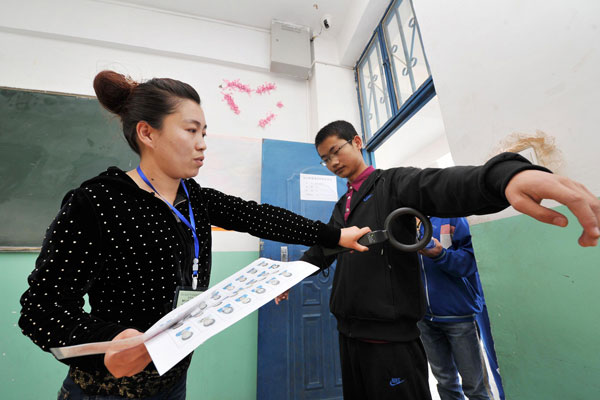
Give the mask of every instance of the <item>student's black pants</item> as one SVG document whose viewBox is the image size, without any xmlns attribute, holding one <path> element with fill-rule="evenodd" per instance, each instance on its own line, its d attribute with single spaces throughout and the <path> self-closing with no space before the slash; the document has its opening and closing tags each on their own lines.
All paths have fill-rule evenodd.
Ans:
<svg viewBox="0 0 600 400">
<path fill-rule="evenodd" d="M 419 338 L 409 342 L 374 343 L 347 337 L 340 333 L 339 338 L 344 400 L 431 400 L 428 382 L 428 370 L 425 352 L 422 344 Z"/>
</svg>

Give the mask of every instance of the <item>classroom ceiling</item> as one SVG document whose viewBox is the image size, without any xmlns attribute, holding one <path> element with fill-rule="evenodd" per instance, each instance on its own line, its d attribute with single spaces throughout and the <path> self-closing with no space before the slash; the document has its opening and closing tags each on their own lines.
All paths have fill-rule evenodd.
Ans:
<svg viewBox="0 0 600 400">
<path fill-rule="evenodd" d="M 135 5 L 202 17 L 270 30 L 271 20 L 275 19 L 300 25 L 311 27 L 314 33 L 318 34 L 321 28 L 321 20 L 323 16 L 329 14 L 332 18 L 332 23 L 329 31 L 332 36 L 340 31 L 341 26 L 353 1 L 349 0 L 120 0 L 119 3 Z"/>
</svg>

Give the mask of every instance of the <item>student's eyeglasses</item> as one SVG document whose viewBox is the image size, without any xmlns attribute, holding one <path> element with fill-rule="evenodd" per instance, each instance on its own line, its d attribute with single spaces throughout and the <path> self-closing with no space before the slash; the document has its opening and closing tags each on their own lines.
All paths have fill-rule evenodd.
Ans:
<svg viewBox="0 0 600 400">
<path fill-rule="evenodd" d="M 336 149 L 332 151 L 326 156 L 321 160 L 320 164 L 325 167 L 326 167 L 328 163 L 332 160 L 332 157 L 336 157 L 337 159 L 337 155 L 342 148 L 346 145 L 352 142 L 353 139 L 350 139 Z"/>
</svg>

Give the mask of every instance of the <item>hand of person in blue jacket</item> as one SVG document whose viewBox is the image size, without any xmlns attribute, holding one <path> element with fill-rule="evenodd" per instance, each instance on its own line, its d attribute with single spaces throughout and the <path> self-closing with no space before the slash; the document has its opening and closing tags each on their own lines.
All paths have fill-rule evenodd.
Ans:
<svg viewBox="0 0 600 400">
<path fill-rule="evenodd" d="M 435 258 L 439 256 L 442 252 L 443 250 L 443 246 L 435 237 L 431 240 L 435 243 L 434 247 L 430 248 L 425 248 L 421 250 L 418 252 L 430 258 Z"/>
<path fill-rule="evenodd" d="M 505 189 L 505 197 L 515 209 L 542 222 L 563 227 L 567 226 L 568 220 L 563 214 L 543 206 L 539 203 L 544 199 L 551 199 L 565 205 L 577 218 L 583 228 L 583 232 L 578 241 L 581 246 L 596 246 L 600 237 L 600 200 L 583 185 L 568 178 L 537 170 L 525 170 L 512 177 Z"/>
</svg>

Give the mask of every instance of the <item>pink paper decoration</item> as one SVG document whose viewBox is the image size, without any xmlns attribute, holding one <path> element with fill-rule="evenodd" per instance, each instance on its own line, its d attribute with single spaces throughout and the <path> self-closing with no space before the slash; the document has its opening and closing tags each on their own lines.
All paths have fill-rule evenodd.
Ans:
<svg viewBox="0 0 600 400">
<path fill-rule="evenodd" d="M 264 128 L 271 123 L 271 121 L 277 116 L 273 113 L 269 113 L 266 118 L 259 120 L 259 123 L 258 123 L 260 127 Z"/>
<path fill-rule="evenodd" d="M 277 89 L 275 83 L 270 83 L 268 82 L 264 84 L 259 86 L 255 91 L 256 93 L 261 94 L 261 95 L 265 93 L 270 94 L 270 91 Z"/>
<path fill-rule="evenodd" d="M 230 94 L 222 92 L 223 96 L 223 101 L 226 101 L 230 108 L 236 115 L 241 113 L 240 112 L 239 107 L 238 107 L 233 98 Z"/>
<path fill-rule="evenodd" d="M 218 86 L 222 89 L 223 100 L 227 103 L 229 107 L 236 115 L 240 114 L 240 110 L 234 99 L 234 92 L 242 92 L 251 95 L 253 91 L 260 95 L 265 94 L 269 94 L 276 89 L 276 84 L 271 82 L 266 82 L 258 87 L 254 90 L 248 85 L 241 82 L 239 78 L 231 81 L 223 79 L 224 84 Z M 266 117 L 258 121 L 258 125 L 263 128 L 270 124 L 277 116 L 273 112 L 269 112 Z M 284 107 L 283 102 L 279 101 L 275 105 L 280 109 Z"/>
<path fill-rule="evenodd" d="M 224 79 L 223 81 L 225 82 L 224 89 L 238 90 L 238 91 L 247 93 L 250 95 L 252 91 L 252 90 L 249 85 L 248 85 L 241 83 L 239 79 L 237 79 L 233 81 L 229 81 Z"/>
</svg>

